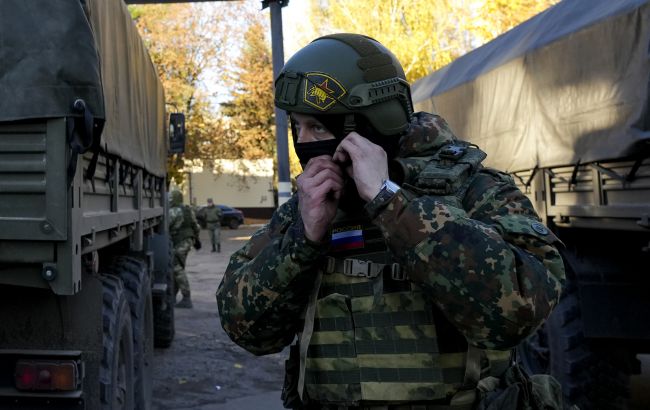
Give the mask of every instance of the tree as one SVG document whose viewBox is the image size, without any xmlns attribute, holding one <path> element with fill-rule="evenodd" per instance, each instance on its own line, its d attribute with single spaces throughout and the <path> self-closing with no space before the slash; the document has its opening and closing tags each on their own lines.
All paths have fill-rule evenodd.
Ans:
<svg viewBox="0 0 650 410">
<path fill-rule="evenodd" d="M 170 158 L 168 169 L 171 178 L 181 183 L 184 159 L 192 160 L 201 159 L 208 160 L 220 156 L 222 149 L 219 143 L 228 131 L 223 121 L 218 118 L 212 106 L 208 92 L 204 84 L 207 74 L 216 73 L 216 81 L 223 81 L 224 76 L 229 70 L 238 38 L 238 34 L 245 30 L 245 22 L 248 16 L 256 12 L 249 4 L 225 3 L 209 5 L 183 4 L 128 6 L 157 69 L 165 90 L 167 109 L 185 113 L 187 142 L 185 155 Z"/>
<path fill-rule="evenodd" d="M 273 77 L 271 55 L 265 36 L 266 28 L 259 20 L 250 26 L 244 37 L 244 43 L 240 57 L 236 60 L 235 65 L 227 81 L 230 86 L 232 99 L 222 104 L 222 114 L 228 117 L 232 126 L 236 128 L 237 138 L 232 147 L 233 157 L 245 157 L 249 159 L 267 158 L 273 156 L 275 152 L 273 101 Z"/>
<path fill-rule="evenodd" d="M 240 57 L 236 60 L 234 68 L 228 80 L 231 92 L 232 99 L 222 104 L 222 114 L 226 116 L 232 130 L 230 135 L 233 139 L 228 145 L 228 157 L 252 159 L 273 158 L 274 162 L 274 169 L 277 169 L 274 104 L 274 92 L 272 58 L 269 44 L 265 34 L 268 33 L 268 27 L 260 18 L 252 23 L 244 36 L 244 43 Z M 292 174 L 296 175 L 299 166 L 298 161 L 294 157 Z"/>
<path fill-rule="evenodd" d="M 312 0 L 312 22 L 318 35 L 336 32 L 354 32 L 364 34 L 376 39 L 396 54 L 403 66 L 408 80 L 412 82 L 448 64 L 453 60 L 551 5 L 558 0 L 369 0 L 365 1 L 345 0 Z"/>
<path fill-rule="evenodd" d="M 558 0 L 484 0 L 482 5 L 480 6 L 479 17 L 472 20 L 474 25 L 469 28 L 476 36 L 482 44 L 513 28 L 517 25 L 526 20 L 543 11 L 552 5 L 558 2 Z"/>
</svg>

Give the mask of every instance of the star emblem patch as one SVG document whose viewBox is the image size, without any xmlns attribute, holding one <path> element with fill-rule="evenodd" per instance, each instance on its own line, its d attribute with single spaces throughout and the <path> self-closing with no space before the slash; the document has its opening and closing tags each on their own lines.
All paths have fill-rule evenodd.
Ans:
<svg viewBox="0 0 650 410">
<path fill-rule="evenodd" d="M 326 111 L 334 105 L 336 101 L 346 94 L 346 89 L 334 78 L 325 74 L 312 72 L 305 75 L 304 94 L 304 102 L 322 111 Z"/>
</svg>

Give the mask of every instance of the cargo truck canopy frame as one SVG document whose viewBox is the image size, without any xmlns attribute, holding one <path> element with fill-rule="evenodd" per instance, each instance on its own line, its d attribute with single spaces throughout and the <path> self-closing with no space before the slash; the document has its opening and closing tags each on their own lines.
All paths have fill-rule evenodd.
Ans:
<svg viewBox="0 0 650 410">
<path fill-rule="evenodd" d="M 20 0 L 3 0 L 0 4 L 0 96 L 0 122 L 78 116 L 73 104 L 78 99 L 83 99 L 95 118 L 97 127 L 105 126 L 101 135 L 101 147 L 106 152 L 117 156 L 158 176 L 166 174 L 167 138 L 163 87 L 124 3 L 117 0 L 71 0 L 36 2 L 27 2 Z"/>
<path fill-rule="evenodd" d="M 459 137 L 474 142 L 488 153 L 487 165 L 512 172 L 521 170 L 589 162 L 632 156 L 649 147 L 648 86 L 649 82 L 650 6 L 648 0 L 564 0 L 492 41 L 459 58 L 447 66 L 416 82 L 413 87 L 413 98 L 418 109 L 438 113 L 446 119 Z"/>
</svg>

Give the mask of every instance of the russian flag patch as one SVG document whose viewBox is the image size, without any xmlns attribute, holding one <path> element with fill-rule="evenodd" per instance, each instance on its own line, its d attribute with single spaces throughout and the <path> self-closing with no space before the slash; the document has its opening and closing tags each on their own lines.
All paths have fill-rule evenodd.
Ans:
<svg viewBox="0 0 650 410">
<path fill-rule="evenodd" d="M 331 242 L 331 251 L 341 251 L 362 248 L 365 246 L 363 232 L 360 225 L 337 228 L 332 231 Z"/>
</svg>

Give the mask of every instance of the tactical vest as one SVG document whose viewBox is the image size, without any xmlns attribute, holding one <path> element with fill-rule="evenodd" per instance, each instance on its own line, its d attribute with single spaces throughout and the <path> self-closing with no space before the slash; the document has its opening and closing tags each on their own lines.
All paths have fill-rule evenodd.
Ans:
<svg viewBox="0 0 650 410">
<path fill-rule="evenodd" d="M 193 223 L 192 212 L 189 206 L 185 205 L 179 205 L 182 209 L 183 213 L 183 221 L 180 227 L 176 230 L 171 233 L 173 242 L 178 243 L 183 240 L 190 238 L 195 238 L 195 233 Z"/>
<path fill-rule="evenodd" d="M 507 368 L 510 351 L 481 351 L 479 357 L 468 361 L 468 349 L 444 352 L 440 348 L 439 337 L 435 315 L 443 314 L 424 296 L 421 288 L 406 278 L 404 269 L 393 260 L 379 229 L 362 215 L 346 216 L 340 210 L 331 229 L 331 251 L 327 259 L 327 265 L 321 272 L 319 289 L 312 296 L 305 318 L 305 326 L 300 336 L 301 350 L 301 387 L 309 399 L 317 402 L 351 406 L 361 403 L 386 404 L 445 400 L 449 401 L 467 382 L 468 366 L 476 366 L 476 380 L 480 369 L 481 376 L 501 374 Z M 421 178 L 418 189 L 459 190 L 473 173 L 456 161 L 433 158 L 420 158 L 420 172 L 411 176 L 411 182 Z M 471 407 L 473 395 L 469 402 L 459 403 Z"/>
<path fill-rule="evenodd" d="M 397 164 L 396 170 L 399 174 L 399 179 L 403 181 L 402 186 L 420 195 L 433 195 L 446 196 L 453 195 L 461 199 L 471 178 L 481 166 L 481 162 L 486 158 L 486 154 L 476 146 L 462 141 L 457 141 L 443 146 L 435 154 L 425 157 L 418 157 L 398 158 L 393 161 Z"/>
</svg>

